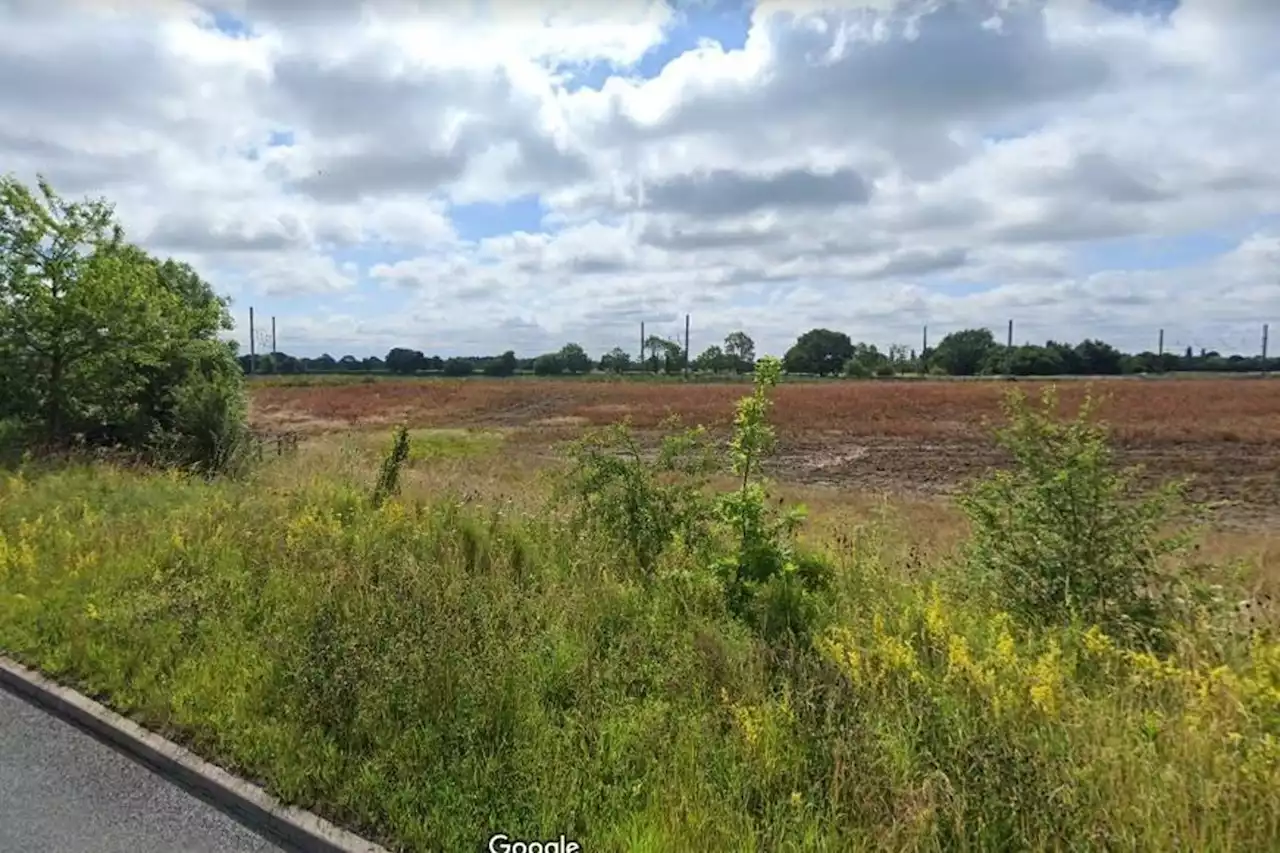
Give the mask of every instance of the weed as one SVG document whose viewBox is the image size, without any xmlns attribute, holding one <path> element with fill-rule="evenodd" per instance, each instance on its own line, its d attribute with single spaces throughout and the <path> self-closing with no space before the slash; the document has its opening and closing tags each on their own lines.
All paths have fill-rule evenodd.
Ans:
<svg viewBox="0 0 1280 853">
<path fill-rule="evenodd" d="M 378 478 L 371 496 L 371 503 L 375 509 L 381 507 L 387 499 L 398 493 L 401 470 L 409 458 L 411 450 L 408 432 L 404 426 L 400 426 L 395 432 L 391 446 L 383 459 Z"/>
</svg>

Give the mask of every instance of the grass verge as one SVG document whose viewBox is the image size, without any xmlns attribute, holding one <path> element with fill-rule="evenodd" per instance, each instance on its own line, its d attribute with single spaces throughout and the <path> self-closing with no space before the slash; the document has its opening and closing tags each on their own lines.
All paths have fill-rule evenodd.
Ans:
<svg viewBox="0 0 1280 853">
<path fill-rule="evenodd" d="M 1274 850 L 1280 834 L 1280 644 L 1232 635 L 1195 610 L 1175 651 L 1162 657 L 1122 647 L 1088 625 L 1021 628 L 1002 610 L 968 594 L 964 573 L 947 559 L 909 567 L 892 547 L 892 516 L 851 523 L 812 544 L 833 572 L 828 627 L 808 646 L 768 645 L 728 612 L 721 592 L 694 557 L 675 548 L 644 577 L 626 569 L 613 542 L 536 502 L 466 502 L 446 489 L 369 506 L 365 449 L 354 446 L 324 459 L 273 461 L 244 481 L 207 483 L 101 465 L 22 471 L 0 482 L 0 647 L 293 802 L 402 850 L 468 850 L 495 831 L 532 839 L 569 835 L 590 850 Z M 483 468 L 502 446 L 489 437 L 423 434 L 419 478 L 469 462 Z"/>
</svg>

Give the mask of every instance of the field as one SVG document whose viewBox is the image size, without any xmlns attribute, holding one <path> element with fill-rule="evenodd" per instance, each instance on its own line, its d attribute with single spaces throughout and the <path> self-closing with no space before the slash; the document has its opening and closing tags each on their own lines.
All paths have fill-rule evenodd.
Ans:
<svg viewBox="0 0 1280 853">
<path fill-rule="evenodd" d="M 1159 644 L 1136 642 L 1121 620 L 1047 620 L 1027 611 L 1019 584 L 990 584 L 970 548 L 980 534 L 943 495 L 1003 459 L 989 438 L 1004 383 L 794 383 L 775 388 L 770 416 L 782 439 L 767 505 L 808 504 L 796 554 L 830 574 L 811 600 L 780 582 L 764 600 L 808 621 L 797 634 L 771 635 L 756 610 L 739 609 L 716 567 L 736 555 L 737 525 L 705 520 L 706 541 L 664 534 L 660 556 L 646 565 L 598 515 L 584 521 L 557 487 L 561 442 L 626 416 L 649 435 L 669 413 L 727 436 L 733 406 L 749 386 L 524 379 L 254 385 L 251 416 L 259 431 L 301 433 L 297 449 L 270 445 L 244 477 L 208 480 L 103 463 L 34 464 L 0 477 L 0 649 L 230 769 L 399 851 L 478 850 L 493 831 L 525 839 L 574 838 L 591 852 L 703 851 L 1278 850 L 1280 815 L 1280 612 L 1236 609 L 1239 598 L 1280 591 L 1280 539 L 1266 523 L 1277 511 L 1280 382 L 1098 382 L 1122 455 L 1151 463 L 1152 477 L 1201 473 L 1200 495 L 1235 498 L 1190 550 L 1159 561 L 1159 574 L 1178 582 Z M 1068 544 L 1030 501 L 1015 532 L 1072 572 L 1131 567 L 1152 552 L 1124 510 L 1089 513 Z M 379 502 L 374 489 L 395 422 L 411 426 L 396 498 Z M 641 528 L 677 506 L 640 488 Z M 1087 465 L 1073 470 L 1078 494 L 1101 494 Z M 1064 405 L 1078 403 L 1085 386 L 1063 383 Z M 723 472 L 710 483 L 717 492 L 741 487 Z"/>
<path fill-rule="evenodd" d="M 774 418 L 782 444 L 772 473 L 786 482 L 916 498 L 945 494 L 1003 461 L 992 441 L 988 422 L 1000 417 L 1000 396 L 1012 386 L 1038 395 L 1043 383 L 921 381 L 913 382 L 808 382 L 784 384 L 776 390 Z M 350 429 L 384 429 L 399 421 L 413 426 L 500 429 L 508 435 L 509 445 L 544 458 L 553 444 L 579 432 L 581 428 L 629 418 L 637 428 L 653 428 L 669 415 L 724 431 L 744 386 L 732 383 L 648 383 L 625 381 L 430 379 L 290 387 L 266 384 L 255 387 L 253 417 L 259 427 L 315 434 Z M 1221 523 L 1256 529 L 1280 522 L 1280 382 L 1260 380 L 1183 379 L 1125 380 L 1059 383 L 1062 406 L 1072 410 L 1088 391 L 1106 398 L 1101 412 L 1125 461 L 1144 465 L 1153 480 L 1191 476 L 1196 500 L 1230 502 L 1217 513 Z"/>
</svg>

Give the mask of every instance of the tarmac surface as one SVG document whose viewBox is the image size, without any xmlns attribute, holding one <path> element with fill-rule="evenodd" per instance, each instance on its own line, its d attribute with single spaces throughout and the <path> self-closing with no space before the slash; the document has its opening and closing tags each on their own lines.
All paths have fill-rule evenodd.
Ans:
<svg viewBox="0 0 1280 853">
<path fill-rule="evenodd" d="M 284 850 L 197 797 L 76 728 L 0 688 L 0 851 L 19 853 L 276 853 Z"/>
</svg>

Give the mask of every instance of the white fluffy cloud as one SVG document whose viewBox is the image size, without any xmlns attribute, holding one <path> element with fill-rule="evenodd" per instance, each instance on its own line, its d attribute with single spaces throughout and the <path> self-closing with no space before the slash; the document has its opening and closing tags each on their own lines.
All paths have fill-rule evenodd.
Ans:
<svg viewBox="0 0 1280 853">
<path fill-rule="evenodd" d="M 1280 312 L 1280 5 L 1270 0 L 928 0 L 763 2 L 751 10 L 742 47 L 696 38 L 723 36 L 697 8 L 644 0 L 458 3 L 227 0 L 223 3 L 0 0 L 0 165 L 26 179 L 43 172 L 65 195 L 107 195 L 136 240 L 190 261 L 240 305 L 278 314 L 294 351 L 377 352 L 405 343 L 439 352 L 537 351 L 574 338 L 594 350 L 636 344 L 638 322 L 673 333 L 689 311 L 703 344 L 741 327 L 774 352 L 815 324 L 883 344 L 916 341 L 922 323 L 937 331 L 1017 319 L 1020 338 L 1104 336 L 1126 346 L 1148 346 L 1153 327 L 1172 329 L 1169 339 L 1215 347 L 1252 346 L 1252 328 Z"/>
</svg>

